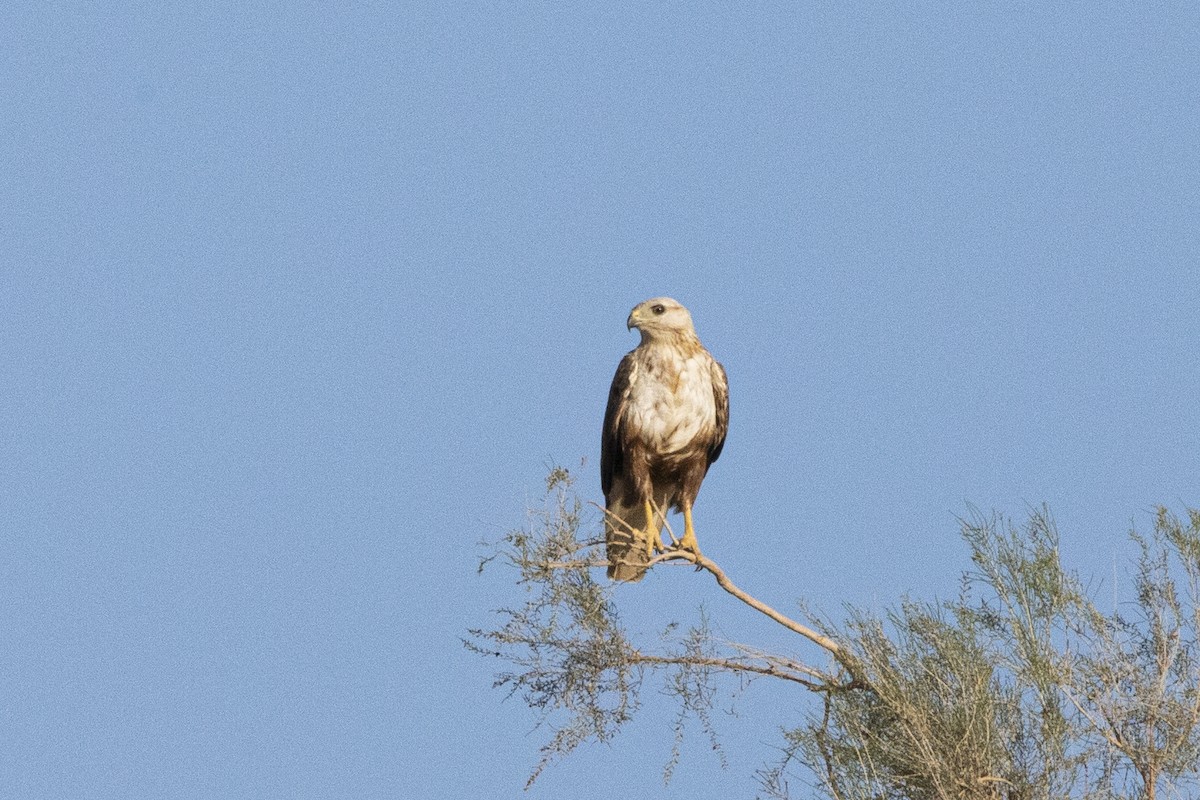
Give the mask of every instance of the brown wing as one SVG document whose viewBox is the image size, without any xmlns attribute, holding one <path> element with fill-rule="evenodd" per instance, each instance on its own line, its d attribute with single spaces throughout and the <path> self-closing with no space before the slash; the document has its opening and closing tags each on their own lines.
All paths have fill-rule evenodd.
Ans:
<svg viewBox="0 0 1200 800">
<path fill-rule="evenodd" d="M 624 473 L 624 450 L 620 420 L 623 415 L 625 400 L 634 368 L 634 360 L 632 351 L 622 359 L 615 374 L 611 385 L 603 424 L 601 448 L 601 478 L 602 490 L 607 500 L 613 485 L 614 477 Z"/>
<path fill-rule="evenodd" d="M 710 465 L 718 459 L 722 451 L 726 437 L 729 423 L 729 392 L 726 372 L 719 362 L 712 360 L 711 365 L 712 380 L 716 412 L 716 422 L 712 441 L 709 446 L 707 464 Z"/>
</svg>

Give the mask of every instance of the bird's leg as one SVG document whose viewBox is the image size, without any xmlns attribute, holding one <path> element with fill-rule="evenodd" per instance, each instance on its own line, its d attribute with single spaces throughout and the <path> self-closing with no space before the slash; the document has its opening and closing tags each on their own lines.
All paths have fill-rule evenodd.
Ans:
<svg viewBox="0 0 1200 800">
<path fill-rule="evenodd" d="M 691 504 L 684 504 L 683 510 L 685 525 L 685 529 L 683 537 L 679 543 L 679 548 L 690 551 L 699 557 L 700 553 L 693 526 Z"/>
<path fill-rule="evenodd" d="M 645 527 L 644 532 L 647 557 L 652 558 L 656 551 L 662 552 L 663 548 L 659 538 L 657 525 L 655 525 L 653 508 L 650 499 L 644 500 L 645 518 Z"/>
</svg>

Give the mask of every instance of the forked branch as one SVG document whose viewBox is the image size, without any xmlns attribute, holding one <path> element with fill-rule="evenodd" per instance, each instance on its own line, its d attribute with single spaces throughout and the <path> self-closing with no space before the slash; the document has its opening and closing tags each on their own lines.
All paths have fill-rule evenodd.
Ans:
<svg viewBox="0 0 1200 800">
<path fill-rule="evenodd" d="M 754 597 L 737 586 L 715 562 L 700 554 L 682 548 L 664 516 L 663 520 L 673 546 L 649 561 L 648 568 L 660 563 L 678 560 L 688 561 L 713 575 L 720 587 L 730 594 L 789 630 L 802 636 L 826 650 L 844 667 L 853 674 L 853 665 L 836 642 L 813 629 L 785 615 Z M 591 503 L 608 517 L 623 525 L 624 521 L 616 517 L 607 508 Z"/>
</svg>

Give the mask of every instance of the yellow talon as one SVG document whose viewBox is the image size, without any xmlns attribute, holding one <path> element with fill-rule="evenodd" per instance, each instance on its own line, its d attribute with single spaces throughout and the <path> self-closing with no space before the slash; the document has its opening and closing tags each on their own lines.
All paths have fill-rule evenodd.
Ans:
<svg viewBox="0 0 1200 800">
<path fill-rule="evenodd" d="M 685 505 L 683 511 L 684 515 L 685 527 L 684 535 L 679 543 L 679 547 L 689 551 L 699 557 L 700 552 L 694 530 L 691 509 L 690 505 Z"/>
<path fill-rule="evenodd" d="M 646 542 L 646 552 L 648 558 L 652 558 L 656 552 L 661 552 L 663 549 L 658 536 L 657 527 L 654 523 L 654 517 L 652 505 L 648 499 L 644 501 L 645 519 L 645 525 L 644 534 Z"/>
</svg>

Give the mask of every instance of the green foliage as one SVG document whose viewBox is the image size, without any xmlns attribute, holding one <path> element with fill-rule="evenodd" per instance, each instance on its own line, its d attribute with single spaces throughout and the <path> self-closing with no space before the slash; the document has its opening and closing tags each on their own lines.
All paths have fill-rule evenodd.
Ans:
<svg viewBox="0 0 1200 800">
<path fill-rule="evenodd" d="M 627 640 L 611 597 L 611 586 L 595 582 L 588 565 L 596 543 L 577 539 L 583 505 L 572 490 L 573 480 L 568 471 L 557 466 L 547 479 L 547 495 L 541 509 L 531 514 L 530 528 L 508 533 L 481 564 L 480 569 L 498 557 L 516 569 L 526 598 L 520 607 L 497 611 L 504 624 L 492 630 L 472 629 L 465 645 L 472 651 L 500 659 L 515 668 L 498 673 L 495 686 L 505 688 L 541 714 L 541 720 L 554 719 L 555 731 L 528 783 L 532 783 L 550 761 L 568 753 L 587 740 L 608 741 L 636 709 L 636 691 L 642 675 L 630 658 L 633 649 Z"/>
<path fill-rule="evenodd" d="M 680 640 L 672 635 L 676 625 L 672 624 L 664 633 L 663 640 L 673 667 L 668 674 L 664 690 L 666 694 L 677 699 L 679 708 L 674 725 L 674 739 L 669 759 L 663 771 L 664 782 L 668 782 L 680 760 L 688 719 L 695 718 L 707 736 L 712 750 L 725 767 L 726 763 L 710 713 L 718 698 L 715 677 L 727 666 L 722 660 L 722 654 L 711 631 L 707 613 L 701 607 L 699 623 L 689 628 Z"/>
<path fill-rule="evenodd" d="M 1054 642 L 1061 612 L 1070 605 L 1073 585 L 1058 565 L 1056 542 L 1047 518 L 1036 514 L 1024 531 L 1001 528 L 995 520 L 963 523 L 963 534 L 979 572 L 967 578 L 962 599 L 938 604 L 907 600 L 881 618 L 851 609 L 840 630 L 829 632 L 853 654 L 863 691 L 828 693 L 819 715 L 810 714 L 810 723 L 789 733 L 789 755 L 814 766 L 821 789 L 835 798 L 996 798 L 1069 796 L 1074 759 L 1069 752 L 1067 725 L 1053 682 L 1058 662 Z M 984 589 L 983 597 L 972 599 L 971 590 Z"/>
<path fill-rule="evenodd" d="M 856 612 L 845 625 L 843 641 L 850 642 L 861 680 L 871 689 L 829 694 L 819 724 L 809 727 L 808 758 L 817 763 L 824 761 L 826 787 L 842 796 L 925 798 L 986 795 L 990 782 L 998 782 L 1011 772 L 1003 745 L 1001 702 L 990 661 L 978 643 L 945 618 L 937 607 L 907 601 L 884 622 Z"/>
<path fill-rule="evenodd" d="M 1200 664 L 1196 662 L 1200 598 L 1200 515 L 1189 511 L 1189 526 L 1160 509 L 1151 535 L 1132 534 L 1140 550 L 1131 614 L 1103 614 L 1060 563 L 1057 534 L 1046 510 L 1041 510 L 1020 530 L 997 519 L 964 521 L 962 532 L 977 571 L 965 577 L 963 597 L 937 605 L 907 601 L 881 619 L 852 610 L 839 630 L 827 629 L 853 655 L 864 691 L 827 693 L 819 713 L 810 712 L 808 724 L 788 732 L 788 757 L 809 765 L 826 794 L 835 798 L 1152 798 L 1161 790 L 1181 792 L 1196 781 L 1200 760 Z M 766 789 L 782 797 L 779 769 L 767 773 Z M 1181 597 L 1177 578 L 1188 586 Z"/>
<path fill-rule="evenodd" d="M 1137 600 L 1126 614 L 1102 615 L 1089 606 L 1083 631 L 1091 647 L 1078 656 L 1075 675 L 1082 708 L 1095 730 L 1118 755 L 1116 770 L 1150 791 L 1160 783 L 1177 787 L 1195 785 L 1200 757 L 1200 603 L 1200 512 L 1190 509 L 1188 525 L 1161 507 L 1150 535 L 1131 534 L 1140 551 L 1134 586 Z"/>
</svg>

